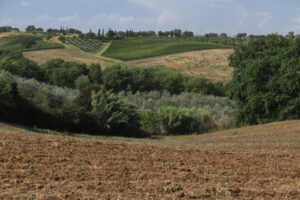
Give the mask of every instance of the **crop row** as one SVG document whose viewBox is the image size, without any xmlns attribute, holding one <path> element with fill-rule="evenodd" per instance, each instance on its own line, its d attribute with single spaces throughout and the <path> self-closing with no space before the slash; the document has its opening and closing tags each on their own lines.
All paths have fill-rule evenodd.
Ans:
<svg viewBox="0 0 300 200">
<path fill-rule="evenodd" d="M 84 51 L 89 52 L 94 52 L 98 50 L 101 47 L 102 43 L 101 41 L 94 39 L 89 39 L 73 38 L 66 38 L 67 41 L 77 47 Z"/>
</svg>

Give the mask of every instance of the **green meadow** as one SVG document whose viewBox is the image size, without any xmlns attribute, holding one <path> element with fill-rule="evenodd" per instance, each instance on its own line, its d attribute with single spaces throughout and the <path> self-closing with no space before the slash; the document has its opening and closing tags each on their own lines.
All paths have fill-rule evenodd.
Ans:
<svg viewBox="0 0 300 200">
<path fill-rule="evenodd" d="M 125 61 L 138 59 L 165 55 L 184 52 L 199 50 L 209 49 L 232 48 L 232 47 L 214 43 L 202 42 L 195 39 L 188 39 L 166 38 L 140 38 L 138 39 L 114 40 L 111 45 L 103 54 L 104 56 L 121 60 Z"/>
</svg>

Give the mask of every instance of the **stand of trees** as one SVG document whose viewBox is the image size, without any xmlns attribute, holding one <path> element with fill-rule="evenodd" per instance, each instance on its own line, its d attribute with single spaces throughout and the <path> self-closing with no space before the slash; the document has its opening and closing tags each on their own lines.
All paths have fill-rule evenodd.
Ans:
<svg viewBox="0 0 300 200">
<path fill-rule="evenodd" d="M 299 58 L 300 52 L 300 38 L 295 39 L 278 35 L 270 35 L 265 38 L 250 41 L 248 44 L 239 46 L 230 58 L 230 64 L 234 69 L 233 80 L 231 86 L 231 97 L 237 102 L 238 108 L 235 121 L 237 125 L 262 123 L 280 120 L 293 119 L 300 119 L 300 62 Z"/>
</svg>

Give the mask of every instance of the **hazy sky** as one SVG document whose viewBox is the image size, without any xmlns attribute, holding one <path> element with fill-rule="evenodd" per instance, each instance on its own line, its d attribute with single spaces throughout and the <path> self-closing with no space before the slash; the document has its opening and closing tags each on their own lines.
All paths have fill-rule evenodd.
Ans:
<svg viewBox="0 0 300 200">
<path fill-rule="evenodd" d="M 91 29 L 95 32 L 100 28 L 110 28 L 119 30 L 134 29 L 135 31 L 144 30 L 168 30 L 176 28 L 192 30 L 197 34 L 201 34 L 211 32 L 219 33 L 223 32 L 233 35 L 239 32 L 246 32 L 250 34 L 263 34 L 274 33 L 287 34 L 290 30 L 300 35 L 300 0 L 0 0 L 0 26 L 7 25 L 15 26 L 24 30 L 26 26 L 32 24 L 37 27 L 48 28 L 59 28 L 63 26 L 73 27 L 87 32 Z"/>
</svg>

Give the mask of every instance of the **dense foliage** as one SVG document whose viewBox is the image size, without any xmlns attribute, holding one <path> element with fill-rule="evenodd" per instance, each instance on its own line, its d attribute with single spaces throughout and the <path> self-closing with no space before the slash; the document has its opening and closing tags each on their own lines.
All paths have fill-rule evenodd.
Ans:
<svg viewBox="0 0 300 200">
<path fill-rule="evenodd" d="M 249 44 L 243 45 L 236 49 L 234 53 L 230 58 L 230 64 L 234 69 L 233 79 L 231 87 L 231 94 L 233 99 L 237 102 L 238 110 L 236 117 L 236 124 L 252 124 L 268 122 L 278 120 L 293 119 L 300 118 L 300 73 L 300 62 L 299 58 L 300 52 L 300 39 L 293 39 L 277 35 L 270 35 L 264 39 L 261 39 L 249 42 Z"/>
<path fill-rule="evenodd" d="M 212 95 L 221 96 L 225 94 L 224 88 L 222 84 L 214 84 L 208 80 L 204 78 L 194 78 L 183 75 L 172 69 L 164 67 L 141 68 L 135 67 L 130 67 L 117 65 L 112 67 L 106 68 L 103 72 L 103 84 L 106 89 L 113 90 L 114 92 L 125 91 L 130 91 L 134 93 L 138 91 L 142 92 L 145 91 L 168 91 L 173 94 L 178 94 L 185 91 L 191 92 L 195 92 L 200 93 L 206 95 Z"/>
<path fill-rule="evenodd" d="M 147 111 L 142 113 L 141 125 L 148 131 L 152 133 L 160 134 L 164 135 L 175 134 L 181 134 L 202 133 L 215 130 L 219 128 L 212 118 L 211 114 L 206 112 L 202 112 L 198 110 L 192 109 L 179 108 L 170 106 L 163 106 L 149 111 Z"/>
</svg>

